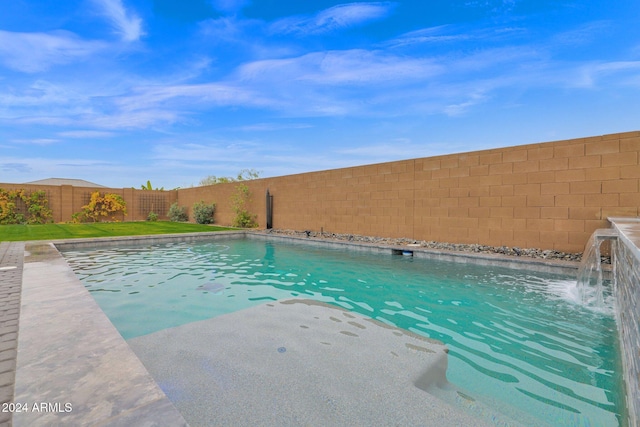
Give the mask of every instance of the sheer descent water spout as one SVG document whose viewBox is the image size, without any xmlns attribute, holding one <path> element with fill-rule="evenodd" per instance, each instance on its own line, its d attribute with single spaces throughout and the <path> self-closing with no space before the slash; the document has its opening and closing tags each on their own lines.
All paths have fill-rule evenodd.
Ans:
<svg viewBox="0 0 640 427">
<path fill-rule="evenodd" d="M 604 285 L 604 273 L 602 265 L 601 247 L 602 243 L 606 240 L 612 241 L 611 256 L 614 257 L 614 242 L 618 237 L 616 229 L 598 229 L 592 235 L 586 244 L 577 278 L 577 287 L 581 303 L 586 306 L 598 309 L 606 309 L 606 298 L 612 294 L 612 289 L 607 289 Z"/>
</svg>

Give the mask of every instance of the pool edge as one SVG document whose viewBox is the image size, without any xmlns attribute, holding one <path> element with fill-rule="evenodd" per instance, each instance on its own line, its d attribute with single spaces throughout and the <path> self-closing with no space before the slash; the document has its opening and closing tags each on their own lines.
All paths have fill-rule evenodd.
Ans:
<svg viewBox="0 0 640 427">
<path fill-rule="evenodd" d="M 568 274 L 576 274 L 581 263 L 571 261 L 544 259 L 498 254 L 477 253 L 451 250 L 442 250 L 403 245 L 396 245 L 376 243 L 354 242 L 308 237 L 302 237 L 272 234 L 255 231 L 246 231 L 246 238 L 266 239 L 301 242 L 320 247 L 343 247 L 352 249 L 391 254 L 409 251 L 417 258 L 466 263 L 471 263 L 516 269 L 519 268 L 539 272 L 544 272 Z"/>
<path fill-rule="evenodd" d="M 132 425 L 143 420 L 149 426 L 167 425 L 188 426 L 182 416 L 165 395 L 83 285 L 79 281 L 55 246 L 51 243 L 34 242 L 25 244 L 25 250 L 15 376 L 14 403 L 22 405 L 21 410 L 13 413 L 12 426 L 69 425 Z"/>
</svg>

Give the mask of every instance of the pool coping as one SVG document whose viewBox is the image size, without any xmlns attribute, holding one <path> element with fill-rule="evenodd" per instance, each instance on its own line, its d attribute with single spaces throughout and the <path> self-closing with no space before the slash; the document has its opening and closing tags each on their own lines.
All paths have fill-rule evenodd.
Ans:
<svg viewBox="0 0 640 427">
<path fill-rule="evenodd" d="M 409 245 L 396 245 L 380 243 L 356 242 L 310 237 L 303 237 L 273 234 L 262 232 L 247 232 L 247 237 L 254 238 L 262 238 L 287 241 L 296 241 L 323 247 L 347 247 L 352 249 L 401 255 L 405 252 L 411 252 L 413 256 L 417 258 L 464 263 L 471 263 L 516 269 L 520 268 L 540 272 L 555 272 L 562 271 L 562 274 L 571 274 L 576 273 L 580 266 L 580 262 L 551 259 L 545 259 L 522 256 L 476 252 L 471 252 L 440 249 L 435 249 Z"/>
<path fill-rule="evenodd" d="M 124 236 L 89 239 L 67 239 L 10 243 L 14 247 L 23 248 L 24 256 L 23 263 L 20 320 L 18 324 L 17 349 L 11 375 L 15 375 L 14 399 L 32 399 L 28 403 L 46 402 L 62 404 L 67 402 L 46 400 L 54 391 L 65 387 L 49 377 L 44 383 L 43 377 L 31 378 L 32 384 L 25 384 L 25 376 L 31 369 L 38 372 L 55 371 L 62 365 L 73 371 L 82 371 L 83 375 L 63 379 L 68 387 L 73 387 L 82 378 L 96 374 L 94 365 L 86 364 L 100 354 L 117 354 L 117 361 L 109 362 L 119 364 L 121 373 L 101 372 L 102 378 L 91 378 L 105 384 L 125 384 L 121 390 L 131 391 L 137 382 L 149 397 L 141 399 L 139 395 L 127 398 L 114 397 L 113 393 L 103 399 L 114 400 L 113 405 L 100 420 L 91 420 L 96 425 L 126 425 L 142 416 L 149 425 L 163 425 L 172 416 L 179 425 L 188 425 L 153 380 L 139 360 L 71 270 L 59 250 L 100 245 L 141 244 L 218 239 L 233 237 L 291 241 L 325 247 L 339 247 L 399 255 L 405 250 L 412 251 L 414 257 L 462 262 L 472 262 L 514 268 L 547 271 L 575 272 L 579 263 L 564 261 L 517 258 L 509 255 L 469 253 L 402 246 L 271 235 L 265 232 L 242 231 L 171 234 L 144 236 Z M 58 323 L 49 331 L 42 324 L 42 312 L 58 316 L 60 310 L 68 310 L 70 319 L 83 319 L 79 324 L 98 322 L 104 336 L 103 340 L 91 340 L 91 334 L 75 335 L 72 354 L 65 353 L 66 341 L 73 337 L 60 333 L 62 324 Z M 13 425 L 55 425 L 50 416 L 39 418 L 23 413 L 13 415 Z M 68 286 L 69 295 L 42 293 L 45 277 L 47 282 L 55 281 Z M 37 254 L 27 252 L 37 246 L 50 248 L 58 255 L 51 258 L 51 253 L 39 259 Z M 90 402 L 84 412 L 77 406 L 76 413 L 81 419 L 91 413 Z M 59 421 L 66 424 L 73 412 L 63 414 Z M 43 353 L 48 355 L 46 362 L 39 361 Z M 75 303 L 75 308 L 68 305 L 75 299 Z M 58 272 L 50 267 L 57 264 Z M 87 340 L 92 344 L 84 347 Z"/>
<path fill-rule="evenodd" d="M 344 248 L 399 255 L 407 251 L 412 252 L 413 257 L 420 258 L 465 263 L 474 263 L 499 267 L 518 269 L 525 269 L 540 272 L 562 272 L 562 274 L 575 274 L 580 266 L 580 262 L 551 259 L 545 259 L 501 254 L 483 253 L 427 248 L 409 245 L 396 245 L 380 243 L 356 242 L 310 237 L 303 237 L 273 234 L 263 231 L 239 230 L 235 231 L 205 232 L 151 235 L 141 236 L 121 236 L 97 238 L 62 239 L 45 241 L 53 244 L 60 249 L 71 249 L 96 246 L 96 244 L 105 245 L 124 243 L 129 244 L 148 244 L 205 240 L 213 238 L 217 239 L 223 237 L 238 236 L 304 243 L 322 247 Z"/>
<path fill-rule="evenodd" d="M 50 242 L 25 243 L 20 315 L 15 376 L 14 402 L 12 421 L 13 426 L 100 425 L 119 426 L 138 425 L 159 426 L 168 425 L 183 426 L 187 424 L 89 293 L 72 271 L 59 251 Z"/>
</svg>

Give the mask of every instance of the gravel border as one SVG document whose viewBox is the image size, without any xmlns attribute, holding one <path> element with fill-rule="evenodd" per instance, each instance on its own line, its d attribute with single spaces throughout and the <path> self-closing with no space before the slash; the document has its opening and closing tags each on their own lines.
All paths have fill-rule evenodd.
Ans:
<svg viewBox="0 0 640 427">
<path fill-rule="evenodd" d="M 401 246 L 413 246 L 422 248 L 462 252 L 496 254 L 521 257 L 527 257 L 535 259 L 558 260 L 564 261 L 581 262 L 583 253 L 568 253 L 552 250 L 543 250 L 536 248 L 525 248 L 502 246 L 498 247 L 494 246 L 475 244 L 463 244 L 418 240 L 406 238 L 389 238 L 366 236 L 351 234 L 341 234 L 326 232 L 309 231 L 309 230 L 302 231 L 282 229 L 268 229 L 264 233 L 271 234 L 300 237 L 306 237 L 338 241 L 346 241 L 360 243 L 368 243 Z M 610 263 L 610 257 L 602 257 L 603 263 Z"/>
</svg>

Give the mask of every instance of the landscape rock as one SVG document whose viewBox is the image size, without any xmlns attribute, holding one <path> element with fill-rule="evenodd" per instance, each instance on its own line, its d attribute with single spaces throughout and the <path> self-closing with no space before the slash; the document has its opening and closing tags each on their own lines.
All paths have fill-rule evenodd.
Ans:
<svg viewBox="0 0 640 427">
<path fill-rule="evenodd" d="M 410 245 L 424 248 L 440 250 L 469 252 L 480 253 L 491 253 L 504 255 L 526 257 L 553 260 L 559 260 L 575 262 L 580 262 L 582 258 L 582 253 L 569 253 L 553 250 L 543 250 L 536 248 L 526 248 L 502 246 L 498 247 L 478 244 L 469 244 L 451 243 L 432 241 L 417 240 L 406 238 L 388 238 L 350 234 L 342 234 L 326 232 L 320 232 L 308 230 L 299 231 L 293 230 L 269 229 L 264 232 L 275 234 L 310 238 L 373 244 L 405 246 Z M 609 257 L 603 257 L 603 263 L 610 263 Z"/>
</svg>

